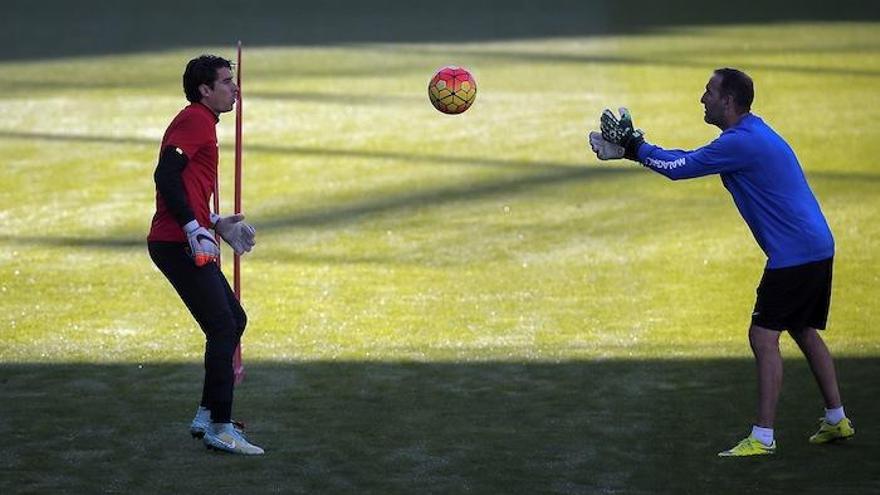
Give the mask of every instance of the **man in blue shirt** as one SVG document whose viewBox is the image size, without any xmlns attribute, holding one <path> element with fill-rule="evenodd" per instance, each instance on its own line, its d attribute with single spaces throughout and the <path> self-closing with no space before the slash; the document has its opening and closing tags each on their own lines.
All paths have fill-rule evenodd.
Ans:
<svg viewBox="0 0 880 495">
<path fill-rule="evenodd" d="M 589 138 L 592 149 L 601 160 L 625 158 L 635 161 L 673 180 L 686 179 L 718 173 L 759 245 L 768 258 L 760 285 L 749 331 L 749 340 L 757 363 L 759 396 L 756 422 L 748 436 L 730 449 L 720 452 L 719 456 L 743 456 L 773 454 L 776 448 L 773 427 L 782 380 L 782 360 L 778 345 L 781 332 L 788 331 L 807 359 L 824 399 L 826 411 L 818 432 L 808 439 L 817 444 L 852 437 L 855 432 L 843 409 L 832 357 L 817 330 L 825 328 L 830 301 L 834 245 L 832 234 L 794 153 L 788 144 L 759 117 L 750 112 L 754 91 L 751 78 L 740 70 L 724 68 L 714 72 L 701 99 L 705 109 L 704 121 L 723 130 L 722 134 L 708 145 L 692 151 L 668 150 L 645 142 L 643 132 L 633 127 L 631 116 L 625 108 L 620 109 L 620 119 L 607 109 L 600 118 L 601 132 L 591 132 Z"/>
</svg>

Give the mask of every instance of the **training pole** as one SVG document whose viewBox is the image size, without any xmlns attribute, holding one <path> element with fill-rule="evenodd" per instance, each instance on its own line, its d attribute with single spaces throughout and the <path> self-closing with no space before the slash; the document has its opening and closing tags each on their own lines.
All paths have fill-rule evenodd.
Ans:
<svg viewBox="0 0 880 495">
<path fill-rule="evenodd" d="M 237 215 L 242 212 L 241 201 L 242 166 L 242 123 L 243 117 L 242 76 L 242 45 L 240 39 L 237 44 L 237 76 L 238 98 L 236 106 L 235 131 L 235 149 L 234 198 L 234 211 Z M 233 357 L 233 366 L 236 385 L 244 379 L 245 373 L 242 361 L 241 350 L 241 343 L 238 344 Z M 241 302 L 240 256 L 234 253 L 233 278 L 233 284 L 235 297 Z"/>
</svg>

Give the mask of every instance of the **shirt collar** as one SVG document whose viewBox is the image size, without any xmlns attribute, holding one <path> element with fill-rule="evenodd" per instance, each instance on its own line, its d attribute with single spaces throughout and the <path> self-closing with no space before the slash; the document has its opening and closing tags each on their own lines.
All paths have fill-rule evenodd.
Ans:
<svg viewBox="0 0 880 495">
<path fill-rule="evenodd" d="M 200 102 L 195 102 L 190 105 L 201 110 L 205 112 L 212 117 L 215 123 L 219 123 L 219 116 L 212 111 L 209 107 Z"/>
</svg>

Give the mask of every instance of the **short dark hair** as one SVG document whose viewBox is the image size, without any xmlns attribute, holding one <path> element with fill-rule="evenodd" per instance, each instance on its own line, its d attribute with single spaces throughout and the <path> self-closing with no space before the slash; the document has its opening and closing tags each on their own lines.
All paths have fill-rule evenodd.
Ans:
<svg viewBox="0 0 880 495">
<path fill-rule="evenodd" d="M 721 76 L 721 92 L 722 96 L 731 95 L 738 110 L 743 113 L 750 111 L 754 98 L 754 87 L 752 79 L 745 73 L 739 70 L 731 68 L 721 68 L 714 71 Z"/>
<path fill-rule="evenodd" d="M 224 58 L 212 55 L 202 55 L 189 61 L 183 75 L 183 88 L 187 100 L 194 103 L 201 101 L 202 96 L 199 90 L 200 85 L 205 84 L 213 88 L 214 83 L 217 79 L 217 70 L 224 67 L 231 69 L 232 65 L 231 61 Z"/>
</svg>

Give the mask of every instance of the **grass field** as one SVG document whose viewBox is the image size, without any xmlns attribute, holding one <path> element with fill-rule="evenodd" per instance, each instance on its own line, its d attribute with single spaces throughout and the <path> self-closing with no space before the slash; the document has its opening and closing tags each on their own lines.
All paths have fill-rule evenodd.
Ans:
<svg viewBox="0 0 880 495">
<path fill-rule="evenodd" d="M 815 22 L 672 26 L 623 33 L 483 39 L 458 43 L 362 41 L 245 46 L 245 211 L 258 231 L 258 248 L 243 260 L 244 303 L 251 319 L 243 346 L 248 377 L 237 391 L 236 412 L 269 455 L 254 460 L 209 454 L 186 433 L 200 390 L 203 335 L 145 252 L 145 237 L 154 207 L 153 169 L 162 132 L 184 101 L 178 82 L 186 60 L 206 51 L 233 57 L 233 43 L 74 53 L 56 58 L 35 53 L 0 60 L 0 221 L 0 435 L 0 493 L 20 493 L 707 493 L 870 493 L 880 491 L 880 436 L 871 423 L 879 414 L 880 340 L 877 336 L 880 186 L 880 23 Z M 744 435 L 753 416 L 754 370 L 745 333 L 764 259 L 717 177 L 674 183 L 631 163 L 597 163 L 584 139 L 604 107 L 628 106 L 651 141 L 668 147 L 697 148 L 718 134 L 703 122 L 699 98 L 713 68 L 740 66 L 756 79 L 756 111 L 794 147 L 836 236 L 835 297 L 826 340 L 836 357 L 845 404 L 859 431 L 854 442 L 822 449 L 806 443 L 823 406 L 808 369 L 790 339 L 784 338 L 786 377 L 777 425 L 780 452 L 773 459 L 721 460 L 714 455 Z M 473 69 L 480 90 L 474 107 L 456 118 L 438 114 L 427 101 L 426 84 L 436 67 L 456 63 Z M 223 211 L 231 208 L 233 115 L 220 120 Z"/>
</svg>

